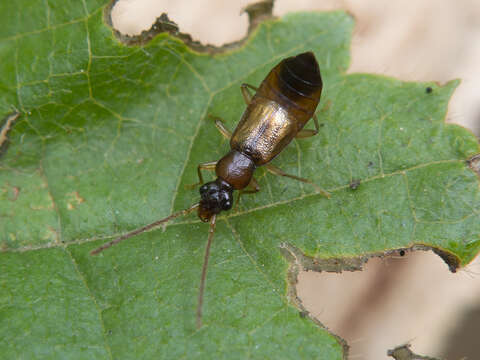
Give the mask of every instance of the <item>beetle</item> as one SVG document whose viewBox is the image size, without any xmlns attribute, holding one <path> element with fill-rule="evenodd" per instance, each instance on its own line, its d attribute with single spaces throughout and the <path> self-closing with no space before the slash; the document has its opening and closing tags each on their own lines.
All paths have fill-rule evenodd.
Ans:
<svg viewBox="0 0 480 360">
<path fill-rule="evenodd" d="M 288 174 L 270 163 L 294 138 L 306 138 L 318 134 L 319 127 L 315 112 L 320 100 L 323 84 L 317 60 L 312 52 L 306 52 L 284 59 L 271 70 L 258 88 L 248 84 L 241 84 L 241 91 L 247 107 L 233 133 L 229 132 L 220 118 L 214 118 L 216 126 L 223 136 L 230 139 L 230 151 L 218 161 L 199 164 L 197 170 L 200 187 L 200 201 L 188 208 L 172 214 L 165 218 L 127 233 L 90 252 L 92 256 L 126 239 L 168 222 L 177 217 L 186 215 L 196 210 L 201 221 L 210 223 L 199 290 L 196 318 L 198 327 L 202 326 L 202 304 L 210 249 L 215 229 L 217 215 L 233 207 L 233 191 L 239 191 L 239 196 L 243 193 L 254 193 L 261 190 L 253 175 L 256 168 L 263 166 L 270 172 L 276 175 L 288 177 L 314 186 L 317 191 L 325 196 L 330 197 L 328 193 L 309 180 Z M 217 176 L 216 180 L 204 183 L 202 170 L 214 170 Z M 310 119 L 314 121 L 315 129 L 303 129 Z M 251 90 L 256 91 L 252 96 Z"/>
</svg>

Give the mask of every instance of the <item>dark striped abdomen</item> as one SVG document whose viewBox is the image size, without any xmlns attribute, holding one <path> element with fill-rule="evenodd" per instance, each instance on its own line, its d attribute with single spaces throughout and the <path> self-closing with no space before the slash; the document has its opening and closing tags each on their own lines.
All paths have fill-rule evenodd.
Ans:
<svg viewBox="0 0 480 360">
<path fill-rule="evenodd" d="M 294 115 L 298 120 L 299 131 L 313 115 L 319 102 L 322 89 L 322 81 L 319 67 L 314 55 L 312 52 L 306 52 L 296 56 L 285 59 L 272 69 L 262 83 L 256 96 L 260 96 L 265 97 L 278 103 Z"/>
</svg>

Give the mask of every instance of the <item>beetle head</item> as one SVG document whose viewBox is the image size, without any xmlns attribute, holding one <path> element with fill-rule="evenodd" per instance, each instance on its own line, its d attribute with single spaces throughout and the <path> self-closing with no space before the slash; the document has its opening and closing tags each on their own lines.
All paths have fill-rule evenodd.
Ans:
<svg viewBox="0 0 480 360">
<path fill-rule="evenodd" d="M 209 182 L 201 186 L 199 190 L 201 197 L 198 210 L 198 217 L 204 222 L 209 221 L 212 216 L 226 210 L 232 209 L 233 201 L 233 190 L 232 186 L 222 179 L 218 177 L 215 181 Z"/>
</svg>

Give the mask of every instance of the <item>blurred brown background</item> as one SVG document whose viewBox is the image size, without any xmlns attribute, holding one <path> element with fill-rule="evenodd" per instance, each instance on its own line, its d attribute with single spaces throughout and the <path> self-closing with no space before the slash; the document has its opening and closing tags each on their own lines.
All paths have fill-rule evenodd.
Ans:
<svg viewBox="0 0 480 360">
<path fill-rule="evenodd" d="M 415 352 L 450 359 L 480 359 L 480 263 L 479 258 L 457 274 L 451 274 L 441 259 L 430 252 L 415 252 L 400 258 L 371 259 L 363 272 L 334 274 L 308 272 L 300 275 L 297 290 L 306 308 L 334 332 L 346 339 L 351 347 L 350 359 L 387 359 L 386 350 L 410 341 Z M 277 0 L 273 12 L 277 17 L 291 11 L 321 11 L 344 8 L 356 18 L 356 26 L 352 43 L 350 73 L 357 72 L 381 73 L 405 80 L 445 82 L 455 78 L 463 79 L 450 102 L 447 121 L 462 125 L 480 136 L 480 5 L 479 0 L 419 0 L 413 1 L 391 0 L 297 0 L 293 1 Z M 119 0 L 113 11 L 114 26 L 124 34 L 137 34 L 148 28 L 162 12 L 167 12 L 170 18 L 178 24 L 182 32 L 190 33 L 195 40 L 215 45 L 219 45 L 241 39 L 246 34 L 248 23 L 246 14 L 240 15 L 241 9 L 253 1 L 147 0 Z"/>
</svg>

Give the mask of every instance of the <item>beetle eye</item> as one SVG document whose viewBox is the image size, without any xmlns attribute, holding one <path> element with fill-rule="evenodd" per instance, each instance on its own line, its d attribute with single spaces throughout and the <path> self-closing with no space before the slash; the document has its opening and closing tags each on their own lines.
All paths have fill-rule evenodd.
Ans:
<svg viewBox="0 0 480 360">
<path fill-rule="evenodd" d="M 231 209 L 232 205 L 232 201 L 228 193 L 224 193 L 224 197 L 221 202 L 221 206 L 222 210 L 227 210 Z"/>
<path fill-rule="evenodd" d="M 203 195 L 208 189 L 207 185 L 205 184 L 201 186 L 199 190 L 200 194 Z"/>
</svg>

